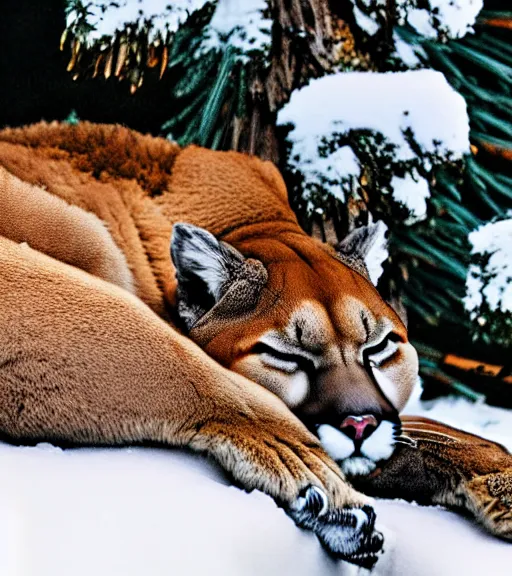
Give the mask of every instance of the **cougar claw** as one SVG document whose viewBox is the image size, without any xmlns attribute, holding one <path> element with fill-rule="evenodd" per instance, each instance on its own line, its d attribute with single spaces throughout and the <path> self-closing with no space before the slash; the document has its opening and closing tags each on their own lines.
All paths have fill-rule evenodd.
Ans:
<svg viewBox="0 0 512 576">
<path fill-rule="evenodd" d="M 314 531 L 322 544 L 331 555 L 365 568 L 372 568 L 378 559 L 378 554 L 382 549 L 384 540 L 382 534 L 375 530 L 375 513 L 372 507 L 367 505 L 360 508 L 349 508 L 328 510 L 328 504 L 327 497 L 321 489 L 315 486 L 309 486 L 297 500 L 296 504 L 289 513 L 298 525 Z"/>
<path fill-rule="evenodd" d="M 311 486 L 303 491 L 303 495 L 299 496 L 298 505 L 303 512 L 307 512 L 314 516 L 321 516 L 328 510 L 328 500 L 326 494 L 319 488 L 315 486 Z"/>
</svg>

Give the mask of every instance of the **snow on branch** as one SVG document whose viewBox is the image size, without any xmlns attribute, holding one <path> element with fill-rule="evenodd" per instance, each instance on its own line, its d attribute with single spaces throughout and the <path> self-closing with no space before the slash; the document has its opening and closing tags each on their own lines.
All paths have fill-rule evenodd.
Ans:
<svg viewBox="0 0 512 576">
<path fill-rule="evenodd" d="M 409 217 L 405 220 L 405 224 L 412 224 L 418 221 L 425 219 L 427 215 L 427 200 L 430 196 L 430 192 L 429 185 L 426 179 L 418 175 L 417 171 L 413 169 L 411 174 L 407 174 L 402 178 L 397 176 L 393 176 L 390 186 L 391 187 L 394 200 L 409 210 Z"/>
<path fill-rule="evenodd" d="M 429 187 L 426 178 L 433 165 L 461 159 L 469 150 L 469 125 L 464 98 L 452 89 L 442 74 L 431 70 L 418 70 L 395 73 L 340 73 L 312 80 L 309 85 L 292 93 L 290 101 L 278 114 L 278 124 L 293 126 L 287 137 L 290 145 L 289 161 L 293 169 L 302 174 L 306 190 L 317 191 L 325 190 L 344 200 L 344 193 L 353 191 L 362 172 L 362 166 L 367 166 L 369 157 L 380 166 L 373 176 L 380 181 L 374 183 L 374 188 L 392 193 L 395 201 L 408 209 L 407 224 L 426 217 L 426 199 L 429 195 Z"/>
<path fill-rule="evenodd" d="M 210 49 L 221 49 L 227 45 L 232 46 L 242 59 L 246 59 L 251 52 L 267 53 L 271 40 L 270 36 L 272 24 L 272 19 L 263 16 L 268 9 L 267 0 L 219 0 L 215 12 L 206 33 L 206 39 L 201 48 L 206 51 Z"/>
<path fill-rule="evenodd" d="M 139 29 L 144 26 L 148 29 L 150 42 L 154 40 L 159 36 L 165 37 L 167 33 L 173 33 L 186 21 L 190 14 L 204 7 L 208 0 L 159 0 L 130 0 L 104 1 L 99 0 L 86 3 L 74 2 L 68 7 L 67 28 L 71 28 L 81 18 L 85 17 L 87 31 L 86 40 L 90 44 L 106 37 L 112 37 L 128 28 Z"/>
<path fill-rule="evenodd" d="M 396 0 L 395 7 L 398 25 L 410 24 L 419 34 L 428 38 L 438 38 L 443 39 L 460 38 L 473 30 L 473 26 L 479 13 L 483 7 L 483 0 Z M 388 4 L 387 0 L 352 0 L 354 7 L 354 15 L 358 26 L 370 36 L 375 35 L 386 20 L 385 14 Z"/>
<path fill-rule="evenodd" d="M 488 223 L 470 233 L 469 240 L 472 246 L 473 262 L 470 266 L 466 282 L 466 296 L 463 303 L 473 319 L 478 317 L 482 308 L 486 307 L 492 312 L 498 311 L 508 314 L 512 314 L 512 217 L 504 220 Z"/>
<path fill-rule="evenodd" d="M 81 38 L 89 48 L 97 43 L 109 43 L 118 35 L 128 30 L 136 35 L 145 32 L 149 44 L 172 35 L 186 22 L 190 15 L 208 6 L 214 7 L 213 16 L 204 31 L 204 39 L 198 51 L 198 55 L 212 49 L 223 49 L 228 45 L 233 47 L 236 54 L 243 59 L 253 52 L 266 52 L 270 43 L 270 33 L 272 21 L 264 15 L 268 10 L 267 0 L 191 0 L 126 0 L 109 1 L 95 0 L 91 2 L 77 0 L 68 4 L 66 29 L 76 31 L 77 27 L 81 32 Z"/>
</svg>

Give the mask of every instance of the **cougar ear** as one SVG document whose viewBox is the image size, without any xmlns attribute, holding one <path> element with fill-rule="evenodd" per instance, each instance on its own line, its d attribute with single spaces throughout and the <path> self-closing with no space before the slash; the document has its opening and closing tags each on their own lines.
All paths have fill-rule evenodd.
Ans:
<svg viewBox="0 0 512 576">
<path fill-rule="evenodd" d="M 178 312 L 188 329 L 220 300 L 243 267 L 245 260 L 243 256 L 231 246 L 219 241 L 209 232 L 194 225 L 183 223 L 173 225 L 171 244 L 171 257 L 176 270 L 178 305 Z"/>
<path fill-rule="evenodd" d="M 382 264 L 388 257 L 386 234 L 388 229 L 386 225 L 382 220 L 368 225 L 357 228 L 351 232 L 338 244 L 337 249 L 342 258 L 363 262 L 370 280 L 376 285 L 383 271 Z"/>
</svg>

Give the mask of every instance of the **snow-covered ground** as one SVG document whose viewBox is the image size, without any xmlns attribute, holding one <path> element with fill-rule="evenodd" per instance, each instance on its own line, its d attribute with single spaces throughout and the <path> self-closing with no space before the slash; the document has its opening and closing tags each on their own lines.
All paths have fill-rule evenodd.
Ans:
<svg viewBox="0 0 512 576">
<path fill-rule="evenodd" d="M 144 448 L 62 450 L 47 444 L 30 447 L 15 447 L 0 443 L 0 575 L 5 576 L 174 576 L 207 574 L 211 576 L 335 576 L 362 574 L 363 570 L 330 559 L 323 552 L 314 536 L 297 528 L 269 497 L 257 492 L 247 494 L 229 485 L 221 471 L 212 463 L 184 451 Z M 422 508 L 399 501 L 376 501 L 378 522 L 386 537 L 385 553 L 372 572 L 373 576 L 446 576 L 490 573 L 494 576 L 508 576 L 512 562 L 512 545 L 493 539 L 470 522 L 439 508 Z M 427 414 L 497 439 L 512 446 L 512 412 L 485 407 L 471 408 L 463 401 L 449 402 L 443 399 Z M 415 405 L 415 413 L 424 408 Z"/>
</svg>

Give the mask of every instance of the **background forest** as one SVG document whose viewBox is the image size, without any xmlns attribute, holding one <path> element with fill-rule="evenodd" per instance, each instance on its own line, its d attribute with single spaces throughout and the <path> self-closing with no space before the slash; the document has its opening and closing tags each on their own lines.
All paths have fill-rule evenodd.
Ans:
<svg viewBox="0 0 512 576">
<path fill-rule="evenodd" d="M 19 125 L 42 120 L 114 122 L 186 143 L 255 153 L 278 164 L 287 182 L 291 201 L 305 230 L 334 244 L 356 225 L 382 219 L 390 230 L 390 251 L 378 289 L 407 315 L 411 337 L 420 352 L 426 397 L 452 392 L 512 408 L 512 188 L 512 12 L 499 0 L 247 0 L 103 1 L 69 0 L 3 1 L 0 25 L 0 125 Z"/>
</svg>

